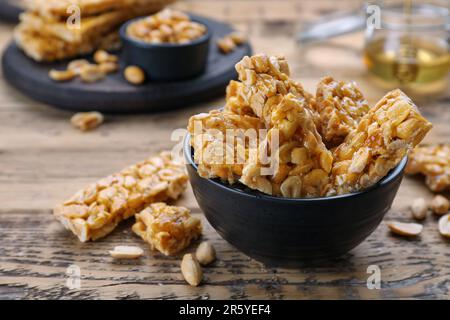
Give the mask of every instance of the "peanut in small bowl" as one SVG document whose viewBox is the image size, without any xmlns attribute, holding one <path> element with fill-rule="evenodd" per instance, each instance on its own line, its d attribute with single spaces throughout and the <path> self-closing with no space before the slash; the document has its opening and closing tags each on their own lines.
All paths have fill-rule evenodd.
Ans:
<svg viewBox="0 0 450 320">
<path fill-rule="evenodd" d="M 159 13 L 163 18 L 159 18 L 152 22 L 158 14 L 150 17 L 141 17 L 129 21 L 122 26 L 120 30 L 120 35 L 123 42 L 123 49 L 125 62 L 129 65 L 136 65 L 143 69 L 149 79 L 159 81 L 181 80 L 197 76 L 204 72 L 207 64 L 211 34 L 206 22 L 199 17 L 191 17 L 179 12 L 171 12 L 179 17 L 179 23 L 174 22 L 170 24 L 170 19 L 164 17 L 168 17 L 170 11 L 165 10 Z"/>
<path fill-rule="evenodd" d="M 247 255 L 268 265 L 287 267 L 297 267 L 326 261 L 343 255 L 362 243 L 378 226 L 391 206 L 399 188 L 407 161 L 406 157 L 380 181 L 371 187 L 358 192 L 336 196 L 316 198 L 304 198 L 298 199 L 269 196 L 239 184 L 231 186 L 216 179 L 206 179 L 199 176 L 193 157 L 189 134 L 184 143 L 184 155 L 192 189 L 199 205 L 211 225 L 225 240 Z"/>
</svg>

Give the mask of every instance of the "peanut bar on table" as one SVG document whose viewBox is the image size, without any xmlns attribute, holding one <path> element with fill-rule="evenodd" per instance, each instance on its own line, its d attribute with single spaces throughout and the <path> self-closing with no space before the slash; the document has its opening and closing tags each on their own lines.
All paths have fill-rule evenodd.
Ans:
<svg viewBox="0 0 450 320">
<path fill-rule="evenodd" d="M 329 194 L 344 194 L 360 190 L 376 183 L 398 164 L 424 137 L 433 126 L 422 116 L 414 104 L 402 91 L 397 89 L 390 92 L 377 103 L 361 120 L 357 128 L 350 133 L 342 144 L 337 147 L 334 152 L 334 162 L 332 173 L 334 184 Z"/>
<path fill-rule="evenodd" d="M 70 199 L 54 209 L 54 215 L 66 228 L 70 230 L 83 242 L 94 241 L 105 236 L 114 230 L 121 221 L 127 219 L 139 212 L 149 204 L 178 198 L 186 188 L 188 178 L 183 164 L 174 160 L 169 152 L 163 152 L 158 155 L 125 169 L 118 173 L 107 177 L 78 192 Z"/>
<path fill-rule="evenodd" d="M 192 241 L 200 237 L 202 232 L 201 220 L 190 215 L 190 211 L 186 208 L 182 207 L 170 206 L 164 203 L 155 203 L 136 215 L 136 222 L 131 229 L 150 245 L 153 251 L 155 249 L 168 256 L 173 255 L 188 247 Z"/>
</svg>

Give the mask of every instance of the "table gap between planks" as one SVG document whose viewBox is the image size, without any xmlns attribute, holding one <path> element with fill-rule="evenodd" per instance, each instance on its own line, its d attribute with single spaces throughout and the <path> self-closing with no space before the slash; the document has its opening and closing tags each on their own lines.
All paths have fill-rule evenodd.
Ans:
<svg viewBox="0 0 450 320">
<path fill-rule="evenodd" d="M 177 204 L 190 208 L 205 224 L 204 238 L 212 242 L 218 252 L 218 260 L 210 267 L 204 269 L 204 284 L 196 289 L 185 284 L 180 273 L 180 257 L 165 257 L 148 249 L 130 230 L 132 221 L 125 222 L 108 237 L 95 243 L 81 244 L 51 217 L 51 208 L 84 186 L 163 149 L 170 148 L 175 142 L 170 141 L 170 134 L 174 129 L 186 127 L 188 116 L 222 106 L 224 102 L 222 98 L 174 112 L 149 115 L 109 116 L 102 127 L 90 133 L 81 133 L 69 126 L 70 113 L 57 110 L 30 100 L 6 84 L 0 72 L 0 299 L 263 299 L 302 299 L 449 298 L 450 274 L 450 245 L 438 235 L 436 217 L 429 217 L 424 223 L 424 231 L 419 239 L 408 240 L 390 235 L 384 222 L 366 241 L 343 257 L 319 267 L 312 267 L 295 270 L 268 268 L 244 255 L 225 242 L 207 223 L 198 207 L 190 189 Z M 324 0 L 288 1 L 227 0 L 213 1 L 179 2 L 176 7 L 229 22 L 249 36 L 256 52 L 285 55 L 291 63 L 293 76 L 311 90 L 321 77 L 328 74 L 344 80 L 356 80 L 372 104 L 385 93 L 368 82 L 361 59 L 363 33 L 352 34 L 307 47 L 299 47 L 293 39 L 302 24 L 334 10 L 335 1 Z M 421 112 L 435 124 L 425 142 L 450 142 L 450 95 L 448 90 L 440 98 L 420 103 Z M 408 204 L 416 197 L 432 197 L 420 179 L 406 177 L 393 206 L 384 219 L 409 221 Z M 145 257 L 136 262 L 113 261 L 107 253 L 113 246 L 125 244 L 146 247 Z M 73 264 L 81 268 L 81 289 L 71 290 L 66 287 L 66 268 Z M 369 265 L 378 265 L 381 270 L 381 290 L 369 290 L 366 285 Z M 11 39 L 12 26 L 0 23 L 0 48 L 4 48 Z M 358 8 L 361 1 L 338 1 L 342 8 Z"/>
</svg>

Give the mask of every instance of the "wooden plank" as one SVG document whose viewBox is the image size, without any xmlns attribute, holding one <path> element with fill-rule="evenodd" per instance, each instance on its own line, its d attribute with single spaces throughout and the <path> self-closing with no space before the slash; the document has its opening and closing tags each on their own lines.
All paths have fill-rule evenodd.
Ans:
<svg viewBox="0 0 450 320">
<path fill-rule="evenodd" d="M 298 270 L 267 268 L 239 253 L 217 235 L 206 222 L 205 238 L 211 241 L 217 249 L 219 259 L 210 267 L 205 269 L 205 284 L 198 288 L 190 288 L 184 284 L 179 271 L 180 257 L 166 257 L 147 250 L 144 258 L 138 261 L 113 261 L 106 252 L 114 246 L 124 244 L 146 246 L 130 232 L 131 221 L 124 223 L 111 236 L 95 243 L 81 244 L 46 212 L 12 213 L 3 216 L 0 228 L 0 238 L 2 242 L 0 261 L 0 296 L 11 291 L 16 297 L 23 298 L 121 298 L 126 294 L 134 298 L 259 298 L 263 299 L 282 298 L 392 298 L 441 298 L 448 297 L 450 254 L 444 250 L 447 245 L 440 237 L 436 229 L 436 221 L 432 218 L 425 223 L 425 231 L 420 240 L 405 240 L 389 235 L 384 224 L 366 241 L 346 256 L 316 268 L 311 267 Z M 82 269 L 82 289 L 71 291 L 65 288 L 65 269 L 74 263 Z M 378 265 L 382 271 L 382 290 L 369 290 L 366 286 L 368 265 Z M 388 214 L 390 218 L 405 217 L 393 211 Z M 398 256 L 405 257 L 401 261 Z"/>
</svg>

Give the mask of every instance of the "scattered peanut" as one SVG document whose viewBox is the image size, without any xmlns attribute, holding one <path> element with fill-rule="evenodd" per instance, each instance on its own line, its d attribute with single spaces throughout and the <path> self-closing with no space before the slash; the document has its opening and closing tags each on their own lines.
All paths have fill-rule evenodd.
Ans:
<svg viewBox="0 0 450 320">
<path fill-rule="evenodd" d="M 116 259 L 136 259 L 142 256 L 144 252 L 141 248 L 133 246 L 117 246 L 113 249 L 115 250 L 109 251 L 109 252 L 112 257 Z"/>
<path fill-rule="evenodd" d="M 229 36 L 236 45 L 241 45 L 243 44 L 247 41 L 245 35 L 239 32 L 234 32 L 229 35 Z"/>
<path fill-rule="evenodd" d="M 94 55 L 94 60 L 99 64 L 92 64 L 88 61 L 84 59 L 79 59 L 71 61 L 67 66 L 67 70 L 61 71 L 52 70 L 49 74 L 50 78 L 56 81 L 66 81 L 71 80 L 78 76 L 85 82 L 90 83 L 99 81 L 105 78 L 106 74 L 116 72 L 119 68 L 117 56 L 110 54 L 103 50 L 99 50 Z"/>
<path fill-rule="evenodd" d="M 96 128 L 102 124 L 104 120 L 104 118 L 102 114 L 98 112 L 86 112 L 84 113 L 77 113 L 71 118 L 71 122 L 74 126 L 82 131 L 87 131 Z"/>
<path fill-rule="evenodd" d="M 69 81 L 75 78 L 77 74 L 70 70 L 65 70 L 61 71 L 52 69 L 49 73 L 49 76 L 52 80 L 60 82 L 67 81 Z"/>
<path fill-rule="evenodd" d="M 81 69 L 85 66 L 90 65 L 89 61 L 88 61 L 84 59 L 78 59 L 72 61 L 68 64 L 67 69 L 72 71 L 77 75 L 79 75 L 81 71 Z"/>
<path fill-rule="evenodd" d="M 181 271 L 184 278 L 191 286 L 197 286 L 201 283 L 203 276 L 202 269 L 199 263 L 195 257 L 191 254 L 185 254 L 182 260 L 181 265 Z"/>
<path fill-rule="evenodd" d="M 100 81 L 101 80 L 105 78 L 105 73 L 101 71 L 100 66 L 96 65 L 89 64 L 84 66 L 80 69 L 80 76 L 83 82 L 91 83 Z"/>
<path fill-rule="evenodd" d="M 415 223 L 406 223 L 391 221 L 393 222 L 388 222 L 387 224 L 389 228 L 393 233 L 403 236 L 409 237 L 413 237 L 418 235 L 422 232 L 423 228 L 423 226 L 419 224 Z"/>
<path fill-rule="evenodd" d="M 145 79 L 146 79 L 144 71 L 140 68 L 136 66 L 129 66 L 125 69 L 124 74 L 124 76 L 126 80 L 132 84 L 137 85 L 144 83 Z"/>
<path fill-rule="evenodd" d="M 246 37 L 242 34 L 238 32 L 234 32 L 221 38 L 217 41 L 217 45 L 219 49 L 222 53 L 227 54 L 235 50 L 237 45 L 238 46 L 244 44 L 246 41 Z"/>
<path fill-rule="evenodd" d="M 95 62 L 98 64 L 100 64 L 108 62 L 116 63 L 118 62 L 118 58 L 116 55 L 110 54 L 107 52 L 103 50 L 100 50 L 96 51 L 93 57 Z"/>
<path fill-rule="evenodd" d="M 236 46 L 235 42 L 229 37 L 227 36 L 223 38 L 222 38 L 217 41 L 217 45 L 221 52 L 225 54 L 226 54 L 230 53 L 234 51 L 236 47 Z"/>
<path fill-rule="evenodd" d="M 441 195 L 436 195 L 432 200 L 430 204 L 430 207 L 435 214 L 442 215 L 447 213 L 450 207 L 450 201 L 445 197 Z"/>
<path fill-rule="evenodd" d="M 216 252 L 214 248 L 210 242 L 205 241 L 200 244 L 196 251 L 196 257 L 200 264 L 204 266 L 206 266 L 213 262 L 216 258 Z"/>
<path fill-rule="evenodd" d="M 447 215 L 443 215 L 439 220 L 438 227 L 439 225 L 439 231 L 441 235 L 447 238 L 450 238 L 450 214 L 445 214 Z"/>
<path fill-rule="evenodd" d="M 413 217 L 414 218 L 418 220 L 423 220 L 426 218 L 428 211 L 428 206 L 424 198 L 417 198 L 419 199 L 415 199 L 411 205 L 410 209 Z"/>
</svg>

